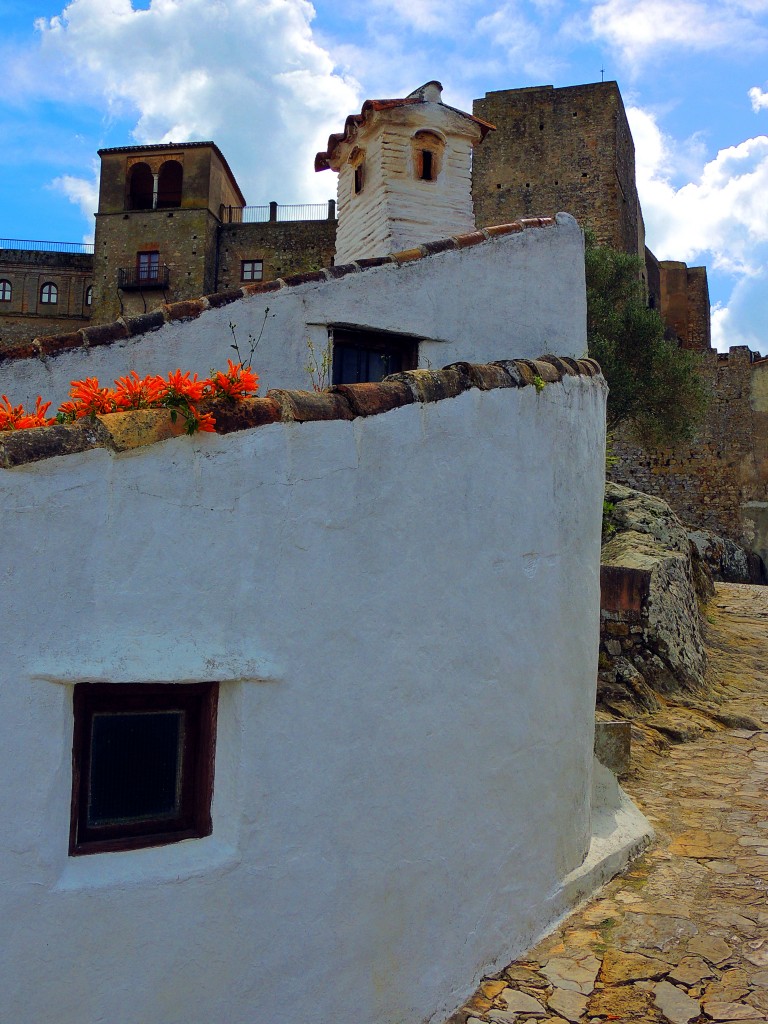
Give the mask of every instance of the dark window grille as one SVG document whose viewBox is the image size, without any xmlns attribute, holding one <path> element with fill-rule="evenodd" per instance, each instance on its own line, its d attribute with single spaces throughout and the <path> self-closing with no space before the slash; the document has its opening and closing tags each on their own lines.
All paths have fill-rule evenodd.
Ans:
<svg viewBox="0 0 768 1024">
<path fill-rule="evenodd" d="M 160 845 L 210 834 L 218 684 L 83 684 L 74 687 L 73 779 L 70 854 L 75 855 Z"/>
<path fill-rule="evenodd" d="M 372 382 L 378 382 L 390 374 L 416 368 L 418 360 L 418 338 L 388 334 L 384 332 L 369 331 L 346 328 L 333 328 L 333 357 L 332 380 L 334 384 Z"/>
</svg>

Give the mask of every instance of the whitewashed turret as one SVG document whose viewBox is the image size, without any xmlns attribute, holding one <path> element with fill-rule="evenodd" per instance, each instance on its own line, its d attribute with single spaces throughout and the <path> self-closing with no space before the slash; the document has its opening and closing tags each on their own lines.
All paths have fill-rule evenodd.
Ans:
<svg viewBox="0 0 768 1024">
<path fill-rule="evenodd" d="M 315 170 L 331 169 L 338 172 L 338 224 L 336 246 L 336 264 L 401 251 L 426 242 L 473 230 L 475 226 L 471 192 L 471 151 L 492 126 L 472 115 L 441 103 L 442 84 L 432 80 L 402 99 L 366 100 L 359 115 L 348 116 L 343 133 L 330 136 L 327 151 L 316 155 Z"/>
</svg>

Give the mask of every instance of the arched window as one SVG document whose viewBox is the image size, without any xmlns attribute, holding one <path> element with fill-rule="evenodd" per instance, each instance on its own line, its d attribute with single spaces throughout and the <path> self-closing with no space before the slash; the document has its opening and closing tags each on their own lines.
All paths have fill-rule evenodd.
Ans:
<svg viewBox="0 0 768 1024">
<path fill-rule="evenodd" d="M 40 294 L 40 300 L 41 304 L 56 304 L 58 301 L 58 288 L 56 284 L 48 282 L 48 283 L 43 284 Z"/>
<path fill-rule="evenodd" d="M 129 185 L 128 208 L 135 210 L 153 209 L 154 178 L 150 166 L 142 162 L 133 165 L 129 174 Z"/>
<path fill-rule="evenodd" d="M 93 286 L 89 285 L 86 289 L 85 294 L 85 304 L 88 308 L 92 305 L 93 295 Z"/>
<path fill-rule="evenodd" d="M 173 160 L 168 160 L 161 166 L 159 174 L 157 208 L 177 208 L 181 206 L 183 175 L 183 168 L 180 162 Z"/>
<path fill-rule="evenodd" d="M 12 288 L 11 283 L 7 280 L 0 280 L 0 301 L 5 302 L 10 302 L 12 297 Z"/>
<path fill-rule="evenodd" d="M 445 143 L 441 136 L 431 130 L 420 130 L 412 137 L 412 154 L 415 178 L 426 181 L 436 181 L 440 173 Z"/>
</svg>

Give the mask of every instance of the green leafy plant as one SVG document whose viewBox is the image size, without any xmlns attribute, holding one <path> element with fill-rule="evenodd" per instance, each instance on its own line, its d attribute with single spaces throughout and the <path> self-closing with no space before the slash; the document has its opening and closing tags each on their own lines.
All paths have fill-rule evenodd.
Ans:
<svg viewBox="0 0 768 1024">
<path fill-rule="evenodd" d="M 538 394 L 546 387 L 546 383 L 537 373 L 533 378 L 532 382 Z"/>
<path fill-rule="evenodd" d="M 699 368 L 699 356 L 695 353 L 681 349 L 676 340 L 666 336 L 664 323 L 658 312 L 647 305 L 642 278 L 643 262 L 639 257 L 596 244 L 593 234 L 586 234 L 585 264 L 587 288 L 587 331 L 589 355 L 599 362 L 610 389 L 608 400 L 608 430 L 613 431 L 621 424 L 627 424 L 639 442 L 647 447 L 672 444 L 693 435 L 706 409 L 708 390 Z"/>
</svg>

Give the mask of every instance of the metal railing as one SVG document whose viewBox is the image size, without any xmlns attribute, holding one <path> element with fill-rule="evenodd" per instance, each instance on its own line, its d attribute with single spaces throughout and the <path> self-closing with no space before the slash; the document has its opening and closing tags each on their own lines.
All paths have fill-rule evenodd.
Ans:
<svg viewBox="0 0 768 1024">
<path fill-rule="evenodd" d="M 229 206 L 221 206 L 221 219 L 223 223 L 255 223 L 336 220 L 336 201 L 332 199 L 326 203 L 281 205 L 273 201 L 266 205 L 241 207 Z"/>
<path fill-rule="evenodd" d="M 169 285 L 170 275 L 168 266 L 163 264 L 159 266 L 123 268 L 118 268 L 118 288 L 125 290 L 138 289 L 167 288 Z"/>
<path fill-rule="evenodd" d="M 0 238 L 0 249 L 10 249 L 20 251 L 44 251 L 62 253 L 87 254 L 92 255 L 94 251 L 94 243 L 57 242 L 49 241 Z"/>
</svg>

